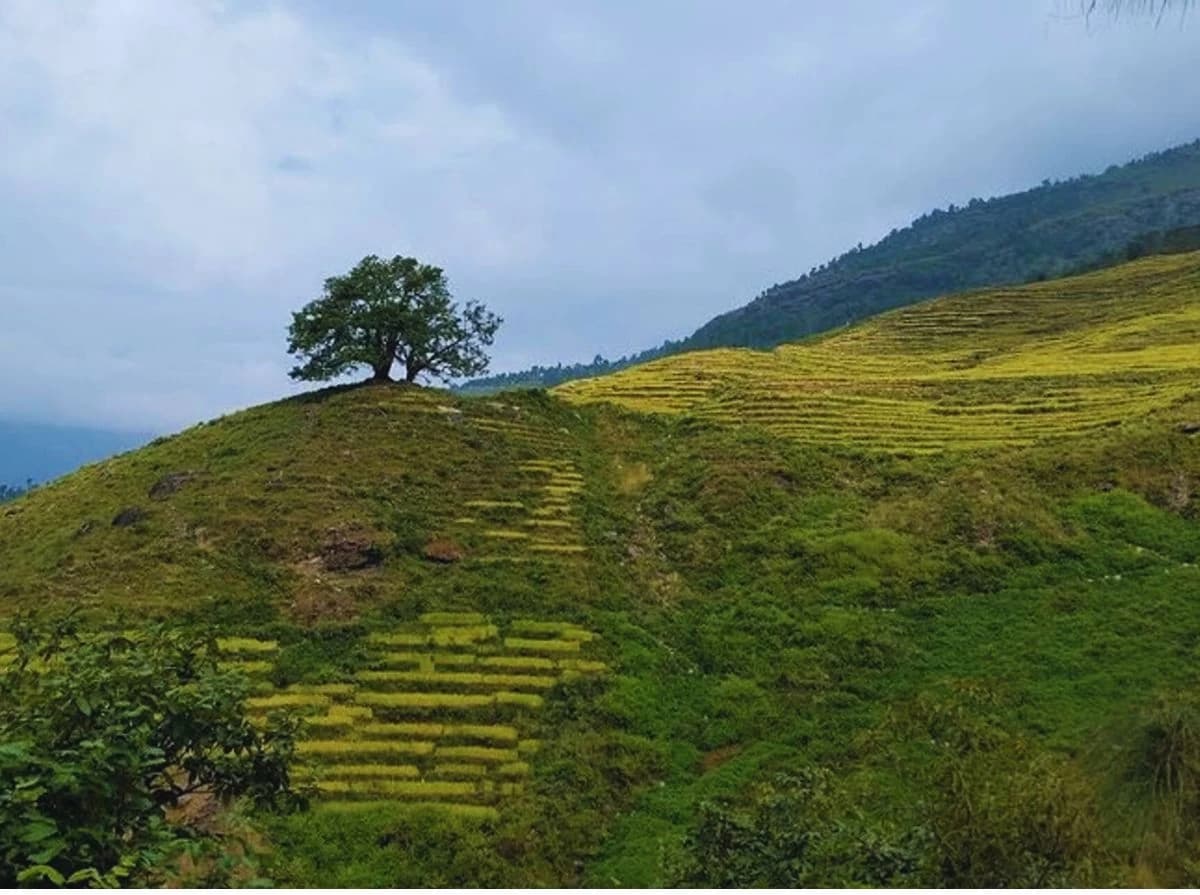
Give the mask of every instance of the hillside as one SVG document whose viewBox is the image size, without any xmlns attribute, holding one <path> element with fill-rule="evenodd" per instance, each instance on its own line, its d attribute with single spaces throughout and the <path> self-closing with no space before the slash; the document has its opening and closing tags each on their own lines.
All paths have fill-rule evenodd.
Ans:
<svg viewBox="0 0 1200 895">
<path fill-rule="evenodd" d="M 690 336 L 616 361 L 537 368 L 473 380 L 462 387 L 475 394 L 511 386 L 554 386 L 573 379 L 600 375 L 661 355 L 714 347 L 770 347 L 842 326 L 880 312 L 939 295 L 975 288 L 1016 284 L 1058 276 L 1137 249 L 1153 233 L 1200 225 L 1200 140 L 1142 158 L 1095 175 L 1082 176 L 991 199 L 972 199 L 962 206 L 934 210 L 864 249 L 861 245 L 796 279 L 769 287 L 750 302 L 706 322 Z"/>
<path fill-rule="evenodd" d="M 752 425 L 808 443 L 911 452 L 991 447 L 1085 434 L 1171 412 L 1173 405 L 1195 396 L 1200 366 L 1200 252 L 1153 258 L 1069 279 L 938 299 L 882 316 L 833 335 L 764 352 L 738 348 L 693 352 L 645 364 L 610 376 L 572 382 L 558 388 L 558 394 L 573 402 L 610 401 L 638 411 L 682 414 L 693 420 Z"/>
<path fill-rule="evenodd" d="M 1200 376 L 1200 255 L 1150 259 L 1073 279 L 940 299 L 774 352 L 697 352 L 546 392 L 510 392 L 487 400 L 398 385 L 331 389 L 229 415 L 78 471 L 0 508 L 0 613 L 80 607 L 92 624 L 130 625 L 161 616 L 216 633 L 228 668 L 253 682 L 252 715 L 285 708 L 303 717 L 300 773 L 317 787 L 312 809 L 292 816 L 251 815 L 270 846 L 265 873 L 294 885 L 628 885 L 778 881 L 811 885 L 1196 884 L 1189 805 L 1160 789 L 1157 744 L 1194 715 L 1200 642 Z M 811 832 L 822 845 L 795 865 L 776 860 Z"/>
</svg>

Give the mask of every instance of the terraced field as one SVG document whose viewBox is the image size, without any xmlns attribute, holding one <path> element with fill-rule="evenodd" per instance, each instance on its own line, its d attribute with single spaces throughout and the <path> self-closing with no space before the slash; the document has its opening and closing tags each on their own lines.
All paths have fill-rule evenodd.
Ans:
<svg viewBox="0 0 1200 895">
<path fill-rule="evenodd" d="M 524 499 L 499 499 L 479 498 L 466 501 L 463 508 L 467 514 L 453 519 L 453 528 L 460 533 L 473 533 L 488 541 L 490 550 L 485 559 L 512 560 L 531 555 L 552 556 L 585 553 L 575 502 L 583 487 L 583 478 L 570 459 L 534 459 L 519 463 L 517 469 L 526 485 Z"/>
<path fill-rule="evenodd" d="M 539 743 L 532 734 L 546 691 L 571 676 L 602 674 L 607 666 L 587 656 L 594 634 L 569 622 L 514 620 L 503 630 L 480 613 L 425 613 L 417 624 L 370 635 L 371 665 L 349 680 L 274 689 L 268 681 L 278 644 L 244 637 L 219 640 L 225 669 L 242 671 L 258 683 L 247 709 L 260 719 L 281 708 L 303 714 L 304 736 L 298 748 L 305 763 L 299 774 L 314 781 L 328 810 L 351 810 L 357 805 L 382 801 L 441 808 L 467 817 L 494 817 L 505 798 L 521 792 Z"/>
<path fill-rule="evenodd" d="M 773 351 L 713 350 L 670 357 L 607 376 L 564 384 L 555 393 L 572 402 L 611 402 L 636 410 L 731 424 L 753 425 L 805 442 L 893 452 L 925 453 L 1025 444 L 1117 426 L 1161 411 L 1198 391 L 1200 379 L 1200 253 L 1152 258 L 1076 278 L 938 299 L 891 313 L 816 341 L 783 346 Z"/>
<path fill-rule="evenodd" d="M 505 447 L 512 463 L 496 477 L 509 485 L 506 494 L 496 494 L 497 481 L 483 475 L 474 482 L 477 493 L 462 500 L 455 514 L 444 519 L 446 530 L 458 538 L 480 542 L 483 548 L 474 557 L 485 562 L 568 557 L 586 552 L 575 504 L 585 482 L 574 460 L 575 448 L 569 431 L 552 429 L 544 424 L 523 419 L 517 406 L 497 401 L 477 401 L 450 405 L 441 403 L 424 391 L 411 391 L 399 405 L 409 412 L 436 414 L 469 431 L 477 432 Z M 394 411 L 398 403 L 390 398 L 389 411 Z"/>
</svg>

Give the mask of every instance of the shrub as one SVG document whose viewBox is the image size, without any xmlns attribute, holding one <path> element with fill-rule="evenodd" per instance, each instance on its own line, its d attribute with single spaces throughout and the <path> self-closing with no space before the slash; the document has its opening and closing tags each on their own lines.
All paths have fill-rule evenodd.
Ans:
<svg viewBox="0 0 1200 895">
<path fill-rule="evenodd" d="M 1143 774 L 1150 784 L 1157 801 L 1164 807 L 1171 833 L 1192 834 L 1200 824 L 1200 700 L 1190 692 L 1160 696 L 1148 713 L 1144 728 L 1140 756 Z"/>
<path fill-rule="evenodd" d="M 929 819 L 935 848 L 934 863 L 937 885 L 972 888 L 1076 886 L 1092 886 L 1102 858 L 1101 833 L 1093 795 L 1084 778 L 1067 763 L 1031 749 L 1018 740 L 994 751 L 976 752 L 946 761 L 937 779 Z"/>
<path fill-rule="evenodd" d="M 215 834 L 168 822 L 167 811 L 200 797 L 223 801 L 243 796 L 263 804 L 296 804 L 288 769 L 294 750 L 295 723 L 280 719 L 261 729 L 243 715 L 244 677 L 219 672 L 213 643 L 176 629 L 153 625 L 135 636 L 116 632 L 82 635 L 70 620 L 41 626 L 23 619 L 16 624 L 18 657 L 0 676 L 4 699 L 0 704 L 0 886 L 28 882 L 110 885 L 121 883 L 148 884 L 162 879 L 166 863 L 187 847 L 194 861 L 196 843 L 220 846 Z"/>
<path fill-rule="evenodd" d="M 672 885 L 695 887 L 801 887 L 896 886 L 917 884 L 924 859 L 926 838 L 920 829 L 902 833 L 870 825 L 835 789 L 832 775 L 824 769 L 803 769 L 796 773 L 782 774 L 756 787 L 742 805 L 727 799 L 701 804 L 697 823 L 683 843 L 682 853 L 666 859 L 665 874 Z"/>
</svg>

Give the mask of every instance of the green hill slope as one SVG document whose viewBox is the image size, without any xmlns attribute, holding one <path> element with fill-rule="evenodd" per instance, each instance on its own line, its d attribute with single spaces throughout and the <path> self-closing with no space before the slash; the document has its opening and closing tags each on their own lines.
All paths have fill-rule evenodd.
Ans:
<svg viewBox="0 0 1200 895">
<path fill-rule="evenodd" d="M 982 866 L 992 883 L 1194 883 L 1195 844 L 1187 804 L 1156 785 L 1156 745 L 1194 715 L 1200 651 L 1200 448 L 1196 337 L 1199 258 L 1147 260 L 1073 281 L 942 299 L 775 353 L 695 353 L 565 389 L 470 399 L 401 386 L 334 389 L 233 414 L 87 468 L 0 507 L 0 611 L 84 607 L 93 624 L 129 624 L 161 615 L 215 631 L 229 668 L 253 682 L 252 715 L 285 708 L 302 716 L 301 773 L 317 787 L 312 810 L 293 816 L 252 815 L 272 846 L 266 873 L 291 885 L 629 885 L 774 879 L 809 884 L 970 884 Z M 793 875 L 763 877 L 755 855 Z M 795 857 L 805 840 L 822 847 Z"/>
<path fill-rule="evenodd" d="M 1082 276 L 1029 286 L 939 299 L 889 314 L 828 337 L 763 352 L 729 349 L 692 353 L 656 361 L 606 377 L 567 383 L 557 393 L 575 402 L 612 401 L 637 410 L 683 414 L 692 419 L 758 425 L 774 433 L 812 443 L 911 452 L 988 447 L 1079 435 L 1170 412 L 1174 404 L 1195 396 L 1200 374 L 1200 253 L 1156 257 Z"/>
</svg>

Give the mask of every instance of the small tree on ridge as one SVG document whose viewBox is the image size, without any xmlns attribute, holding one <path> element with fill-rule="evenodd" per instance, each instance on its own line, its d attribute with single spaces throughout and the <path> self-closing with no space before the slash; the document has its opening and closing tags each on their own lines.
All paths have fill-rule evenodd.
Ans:
<svg viewBox="0 0 1200 895">
<path fill-rule="evenodd" d="M 373 382 L 391 382 L 391 370 L 398 362 L 403 368 L 405 382 L 413 383 L 422 374 L 441 379 L 485 373 L 489 359 L 484 349 L 491 345 L 502 320 L 480 303 L 470 301 L 460 310 L 452 300 L 443 269 L 400 255 L 387 260 L 369 254 L 345 275 L 327 278 L 322 296 L 295 312 L 289 330 L 289 352 L 302 361 L 289 374 L 297 380 L 329 380 L 360 367 L 370 367 Z"/>
</svg>

